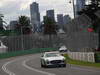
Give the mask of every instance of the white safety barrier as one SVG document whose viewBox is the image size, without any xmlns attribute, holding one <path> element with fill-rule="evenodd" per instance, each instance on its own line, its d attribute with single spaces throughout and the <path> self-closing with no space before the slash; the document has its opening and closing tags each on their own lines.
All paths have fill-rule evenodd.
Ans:
<svg viewBox="0 0 100 75">
<path fill-rule="evenodd" d="M 68 52 L 68 56 L 72 59 L 77 60 L 89 62 L 95 62 L 95 55 L 94 57 L 95 53 L 93 52 Z"/>
<path fill-rule="evenodd" d="M 6 53 L 8 48 L 8 47 L 5 46 L 2 42 L 1 40 L 0 42 L 0 53 Z"/>
</svg>

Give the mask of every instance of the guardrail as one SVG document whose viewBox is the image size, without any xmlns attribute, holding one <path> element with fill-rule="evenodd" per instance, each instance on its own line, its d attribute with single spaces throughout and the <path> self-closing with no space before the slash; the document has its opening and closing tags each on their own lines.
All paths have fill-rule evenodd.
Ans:
<svg viewBox="0 0 100 75">
<path fill-rule="evenodd" d="M 68 52 L 68 56 L 72 59 L 77 60 L 89 62 L 95 62 L 95 53 L 93 52 Z"/>
<path fill-rule="evenodd" d="M 17 51 L 13 52 L 1 53 L 0 54 L 0 59 L 12 57 L 24 55 L 30 54 L 41 53 L 47 51 L 54 51 L 58 49 L 56 48 L 37 48 L 39 49 L 35 48 L 37 49 L 25 50 Z"/>
<path fill-rule="evenodd" d="M 100 52 L 68 52 L 69 59 L 70 58 L 74 60 L 84 61 L 87 62 L 100 63 Z"/>
</svg>

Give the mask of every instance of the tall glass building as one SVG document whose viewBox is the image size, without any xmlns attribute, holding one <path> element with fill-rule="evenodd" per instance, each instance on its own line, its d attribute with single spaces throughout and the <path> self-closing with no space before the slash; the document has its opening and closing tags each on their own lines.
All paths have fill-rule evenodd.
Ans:
<svg viewBox="0 0 100 75">
<path fill-rule="evenodd" d="M 39 4 L 35 2 L 33 2 L 30 6 L 31 19 L 32 27 L 33 25 L 33 30 L 34 32 L 38 32 L 39 31 L 40 23 L 40 15 L 39 8 Z"/>
<path fill-rule="evenodd" d="M 64 23 L 63 22 L 63 14 L 57 14 L 57 22 L 60 28 L 63 28 Z"/>
<path fill-rule="evenodd" d="M 46 12 L 46 16 L 54 20 L 55 20 L 55 15 L 54 10 L 47 10 Z"/>
</svg>

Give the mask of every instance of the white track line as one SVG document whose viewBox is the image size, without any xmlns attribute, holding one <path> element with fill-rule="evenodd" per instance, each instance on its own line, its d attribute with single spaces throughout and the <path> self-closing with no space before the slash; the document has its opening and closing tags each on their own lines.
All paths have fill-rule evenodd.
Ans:
<svg viewBox="0 0 100 75">
<path fill-rule="evenodd" d="M 28 60 L 26 60 L 22 62 L 22 65 L 30 70 L 40 73 L 48 75 L 57 75 L 55 74 L 43 71 L 30 67 L 27 65 L 26 66 L 26 62 L 30 61 Z"/>
<path fill-rule="evenodd" d="M 14 75 L 16 74 L 10 71 L 6 68 L 7 66 L 8 65 L 12 63 L 13 62 L 15 61 L 10 61 L 6 63 L 2 66 L 2 68 L 4 71 L 6 73 L 10 75 Z"/>
<path fill-rule="evenodd" d="M 9 75 L 16 75 L 16 74 L 7 69 L 7 66 L 12 63 L 18 60 L 20 60 L 19 57 L 18 59 L 11 61 L 7 62 L 2 66 L 2 70 Z"/>
</svg>

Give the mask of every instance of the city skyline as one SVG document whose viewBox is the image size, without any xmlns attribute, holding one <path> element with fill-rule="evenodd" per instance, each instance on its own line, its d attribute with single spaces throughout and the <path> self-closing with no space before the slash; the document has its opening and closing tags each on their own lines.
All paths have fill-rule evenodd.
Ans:
<svg viewBox="0 0 100 75">
<path fill-rule="evenodd" d="M 53 9 L 49 10 L 46 11 L 46 16 L 50 18 L 55 21 L 55 10 Z"/>
<path fill-rule="evenodd" d="M 32 2 L 34 2 L 34 0 L 22 0 L 24 1 L 20 0 L 22 1 L 18 0 L 17 1 L 15 0 L 8 0 L 10 1 L 5 0 L 1 0 L 0 3 L 0 13 L 4 14 L 5 18 L 4 16 L 4 20 L 8 23 L 12 20 L 14 20 L 18 19 L 18 16 L 23 15 L 29 16 L 30 18 L 30 8 L 29 7 Z M 41 20 L 43 20 L 43 16 L 46 14 L 46 10 L 54 9 L 55 10 L 55 14 L 68 14 L 73 17 L 72 6 L 73 5 L 68 2 L 71 0 L 61 0 L 63 1 L 59 0 L 58 1 L 54 0 L 48 0 L 50 1 L 45 0 L 39 1 L 41 0 L 38 0 L 35 2 L 39 3 L 40 9 L 39 7 L 41 15 Z M 70 8 L 72 9 L 67 9 Z M 56 1 L 56 5 L 55 3 Z"/>
<path fill-rule="evenodd" d="M 34 32 L 39 31 L 40 23 L 40 15 L 39 8 L 39 4 L 35 2 L 33 2 L 30 6 L 30 11 L 31 21 L 33 29 Z"/>
<path fill-rule="evenodd" d="M 64 18 L 63 14 L 57 14 L 57 23 L 60 28 L 63 28 L 64 24 Z"/>
</svg>

